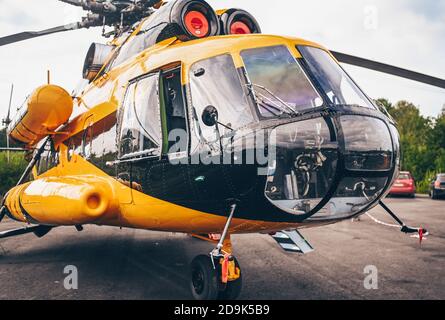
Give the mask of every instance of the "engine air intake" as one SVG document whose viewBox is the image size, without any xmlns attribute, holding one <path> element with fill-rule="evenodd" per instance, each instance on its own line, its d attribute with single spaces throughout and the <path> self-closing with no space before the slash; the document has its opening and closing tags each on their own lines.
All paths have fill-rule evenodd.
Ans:
<svg viewBox="0 0 445 320">
<path fill-rule="evenodd" d="M 244 10 L 240 9 L 230 9 L 226 10 L 220 11 L 218 13 L 221 26 L 221 35 L 247 34 L 261 33 L 261 29 L 257 21 L 251 14 Z"/>
</svg>

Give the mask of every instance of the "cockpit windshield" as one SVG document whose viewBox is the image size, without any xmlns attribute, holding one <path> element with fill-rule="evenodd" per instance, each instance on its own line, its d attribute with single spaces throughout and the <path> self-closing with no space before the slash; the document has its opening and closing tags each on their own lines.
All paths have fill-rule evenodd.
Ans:
<svg viewBox="0 0 445 320">
<path fill-rule="evenodd" d="M 375 109 L 369 100 L 346 73 L 334 60 L 326 51 L 318 48 L 306 46 L 299 46 L 298 49 L 308 66 L 310 71 L 316 79 L 330 101 L 331 104 L 336 105 L 351 105 Z"/>
<path fill-rule="evenodd" d="M 308 109 L 323 106 L 323 101 L 308 79 L 300 65 L 292 55 L 287 47 L 283 46 L 274 46 L 261 48 L 244 50 L 241 53 L 250 82 L 250 89 L 255 95 L 260 113 L 264 117 L 274 117 L 284 113 L 291 114 L 295 114 Z"/>
</svg>

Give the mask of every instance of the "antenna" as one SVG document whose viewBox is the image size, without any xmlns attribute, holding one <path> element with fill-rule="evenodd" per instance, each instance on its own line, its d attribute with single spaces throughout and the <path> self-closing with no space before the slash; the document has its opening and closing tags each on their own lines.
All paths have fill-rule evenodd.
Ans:
<svg viewBox="0 0 445 320">
<path fill-rule="evenodd" d="M 13 94 L 14 90 L 14 84 L 12 84 L 11 89 L 9 103 L 8 112 L 6 118 L 2 120 L 2 124 L 6 127 L 11 123 L 10 114 L 12 103 Z"/>
<path fill-rule="evenodd" d="M 10 154 L 9 150 L 10 144 L 10 140 L 9 136 L 7 132 L 7 129 L 10 123 L 12 122 L 10 116 L 11 109 L 13 96 L 14 90 L 14 83 L 13 85 L 12 83 L 11 88 L 9 103 L 8 110 L 6 118 L 2 120 L 2 123 L 3 125 L 6 129 L 5 136 L 6 136 L 7 154 L 7 158 L 8 164 L 10 161 Z"/>
</svg>

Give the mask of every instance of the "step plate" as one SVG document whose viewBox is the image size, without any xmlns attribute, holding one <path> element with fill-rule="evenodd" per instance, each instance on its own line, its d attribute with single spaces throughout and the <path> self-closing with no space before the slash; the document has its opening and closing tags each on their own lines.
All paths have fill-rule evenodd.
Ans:
<svg viewBox="0 0 445 320">
<path fill-rule="evenodd" d="M 272 236 L 283 249 L 288 252 L 294 252 L 298 253 L 307 254 L 314 251 L 313 247 L 310 244 L 296 229 L 292 231 L 284 231 L 278 232 Z"/>
</svg>

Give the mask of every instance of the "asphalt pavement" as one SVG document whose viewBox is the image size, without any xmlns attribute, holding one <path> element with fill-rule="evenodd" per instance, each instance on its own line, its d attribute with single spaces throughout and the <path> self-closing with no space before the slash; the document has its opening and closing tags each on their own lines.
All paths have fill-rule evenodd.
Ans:
<svg viewBox="0 0 445 320">
<path fill-rule="evenodd" d="M 424 197 L 413 199 L 397 198 L 387 199 L 387 204 L 410 225 L 427 228 L 431 233 L 420 245 L 419 240 L 400 233 L 398 229 L 377 223 L 366 215 L 358 221 L 347 221 L 334 225 L 301 231 L 317 251 L 304 256 L 284 252 L 269 235 L 241 235 L 232 237 L 235 253 L 242 267 L 244 285 L 240 299 L 274 300 L 281 299 L 445 299 L 445 201 L 433 201 Z M 86 226 L 84 231 L 79 233 L 73 228 L 58 228 L 49 233 L 45 238 L 39 239 L 32 235 L 0 240 L 0 299 L 192 299 L 188 282 L 188 265 L 196 255 L 208 253 L 212 245 L 185 235 L 93 226 Z M 75 266 L 78 273 L 78 290 L 66 290 L 65 278 L 73 273 L 64 274 L 66 266 Z M 375 208 L 370 214 L 382 223 L 393 224 L 392 219 L 379 208 Z M 0 226 L 0 231 L 21 226 L 13 221 L 5 221 Z"/>
</svg>

